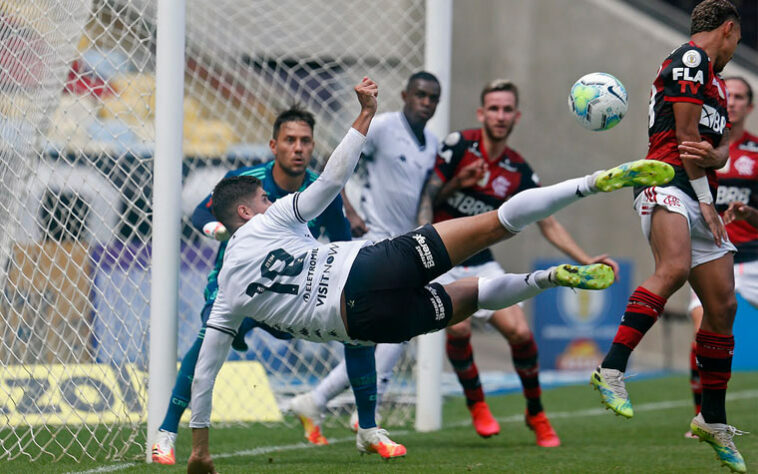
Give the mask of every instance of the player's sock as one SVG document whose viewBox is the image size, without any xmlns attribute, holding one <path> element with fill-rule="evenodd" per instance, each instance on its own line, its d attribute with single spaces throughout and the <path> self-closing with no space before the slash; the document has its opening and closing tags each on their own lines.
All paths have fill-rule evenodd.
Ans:
<svg viewBox="0 0 758 474">
<path fill-rule="evenodd" d="M 695 415 L 701 412 L 702 389 L 702 385 L 696 359 L 696 353 L 697 343 L 693 342 L 691 346 L 690 361 L 690 383 L 693 394 L 693 399 L 695 407 Z"/>
<path fill-rule="evenodd" d="M 345 344 L 345 360 L 348 377 L 355 397 L 358 416 L 359 426 L 364 429 L 376 427 L 375 414 L 376 410 L 377 394 L 376 369 L 374 352 L 375 346 L 357 346 Z"/>
<path fill-rule="evenodd" d="M 328 401 L 350 387 L 345 361 L 344 359 L 339 363 L 327 374 L 311 392 L 312 399 L 319 409 L 323 411 Z"/>
<path fill-rule="evenodd" d="M 544 410 L 541 401 L 541 390 L 539 379 L 538 348 L 531 333 L 529 339 L 521 344 L 511 346 L 512 358 L 516 371 L 521 381 L 523 393 L 527 401 L 527 410 L 529 415 L 533 416 Z"/>
<path fill-rule="evenodd" d="M 630 297 L 616 335 L 610 349 L 601 365 L 604 368 L 615 369 L 625 373 L 631 353 L 662 312 L 667 300 L 640 286 L 633 293 Z"/>
<path fill-rule="evenodd" d="M 478 369 L 473 359 L 473 353 L 470 341 L 470 336 L 456 337 L 449 334 L 447 336 L 446 350 L 448 358 L 454 370 L 463 389 L 466 400 L 467 406 L 471 406 L 478 402 L 484 401 L 484 396 L 479 377 Z"/>
<path fill-rule="evenodd" d="M 191 397 L 191 390 L 192 382 L 199 353 L 205 335 L 206 327 L 201 328 L 195 341 L 182 360 L 172 393 L 168 408 L 160 429 L 167 432 L 178 433 L 178 425 L 183 414 L 189 404 Z"/>
<path fill-rule="evenodd" d="M 584 177 L 571 179 L 549 186 L 538 188 L 533 188 L 520 192 L 501 205 L 498 210 L 498 217 L 505 229 L 514 234 L 519 232 L 527 225 L 546 218 L 563 208 L 594 192 L 591 188 L 592 174 Z"/>
<path fill-rule="evenodd" d="M 545 289 L 557 286 L 549 280 L 550 270 L 538 270 L 528 274 L 505 274 L 490 278 L 480 277 L 478 281 L 478 304 L 480 308 L 495 310 L 505 308 L 524 300 L 534 297 Z"/>
<path fill-rule="evenodd" d="M 387 389 L 394 371 L 394 369 L 401 357 L 405 349 L 405 343 L 395 344 L 385 343 L 376 345 L 375 355 L 377 379 L 377 405 L 381 403 L 381 399 Z"/>
<path fill-rule="evenodd" d="M 697 354 L 697 359 L 703 390 L 701 412 L 704 419 L 707 423 L 726 423 L 725 399 L 728 382 L 731 376 L 732 355 L 734 347 L 734 336 L 719 334 L 700 329 L 696 334 Z"/>
</svg>

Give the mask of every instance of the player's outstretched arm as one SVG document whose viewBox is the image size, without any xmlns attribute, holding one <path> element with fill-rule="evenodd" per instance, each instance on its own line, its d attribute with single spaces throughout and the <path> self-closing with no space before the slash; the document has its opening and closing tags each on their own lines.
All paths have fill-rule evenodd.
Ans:
<svg viewBox="0 0 758 474">
<path fill-rule="evenodd" d="M 295 198 L 296 213 L 301 221 L 307 222 L 321 214 L 340 192 L 351 175 L 359 160 L 369 126 L 376 112 L 378 87 L 371 79 L 364 77 L 361 83 L 354 88 L 361 107 L 361 111 L 353 123 L 351 128 L 331 155 L 322 173 L 317 180 Z"/>
</svg>

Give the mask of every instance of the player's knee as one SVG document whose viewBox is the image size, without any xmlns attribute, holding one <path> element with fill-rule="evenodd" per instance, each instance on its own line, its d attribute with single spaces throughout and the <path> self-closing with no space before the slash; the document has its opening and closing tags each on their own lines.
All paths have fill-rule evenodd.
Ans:
<svg viewBox="0 0 758 474">
<path fill-rule="evenodd" d="M 469 321 L 465 321 L 448 327 L 447 326 L 446 330 L 449 337 L 458 338 L 465 338 L 470 337 L 471 333 Z"/>
<path fill-rule="evenodd" d="M 505 334 L 505 336 L 508 341 L 510 345 L 519 345 L 523 344 L 527 342 L 531 339 L 532 335 L 531 331 L 528 326 L 520 326 L 513 328 L 513 330 Z"/>
<path fill-rule="evenodd" d="M 656 274 L 662 281 L 662 282 L 670 291 L 672 293 L 682 287 L 689 277 L 689 265 L 677 263 L 670 263 L 656 269 Z"/>
</svg>

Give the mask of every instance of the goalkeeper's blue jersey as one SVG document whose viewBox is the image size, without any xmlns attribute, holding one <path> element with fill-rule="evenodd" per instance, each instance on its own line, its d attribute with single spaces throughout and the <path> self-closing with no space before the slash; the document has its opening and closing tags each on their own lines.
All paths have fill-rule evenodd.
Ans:
<svg viewBox="0 0 758 474">
<path fill-rule="evenodd" d="M 331 241 L 342 241 L 351 240 L 350 227 L 349 223 L 345 216 L 341 197 L 338 195 L 330 204 L 321 215 L 307 224 L 314 238 L 318 239 L 323 232 Z M 272 171 L 275 161 L 243 168 L 228 172 L 224 177 L 239 176 L 253 176 L 261 180 L 264 190 L 268 195 L 269 200 L 273 202 L 290 193 L 278 186 L 273 179 Z M 212 304 L 216 297 L 218 290 L 218 274 L 222 266 L 224 254 L 227 243 L 221 242 L 215 260 L 214 267 L 208 276 L 208 281 L 204 294 L 206 307 Z M 211 213 L 211 195 L 208 195 L 196 208 L 192 217 L 193 226 L 202 232 L 204 224 L 218 220 Z M 317 179 L 318 174 L 310 170 L 306 170 L 305 178 L 302 186 L 299 191 L 303 190 Z"/>
</svg>

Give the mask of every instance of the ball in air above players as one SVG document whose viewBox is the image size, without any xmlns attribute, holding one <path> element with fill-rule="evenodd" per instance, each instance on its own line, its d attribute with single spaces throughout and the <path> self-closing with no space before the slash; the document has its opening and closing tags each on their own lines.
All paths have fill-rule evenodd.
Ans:
<svg viewBox="0 0 758 474">
<path fill-rule="evenodd" d="M 602 131 L 611 129 L 619 123 L 626 113 L 628 108 L 628 98 L 626 90 L 621 82 L 611 74 L 596 72 L 584 76 L 577 80 L 571 88 L 568 99 L 569 108 L 579 123 L 584 127 L 593 131 Z"/>
</svg>

